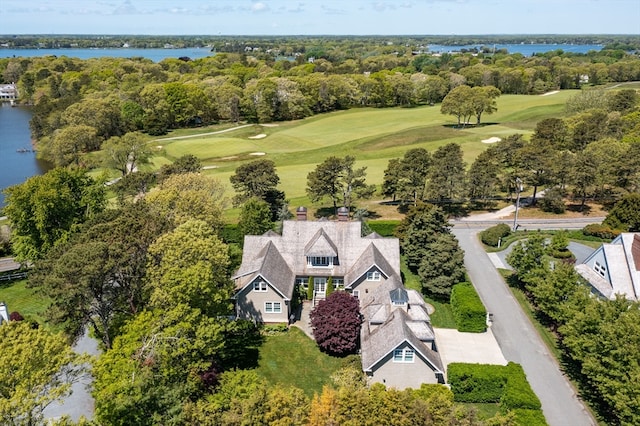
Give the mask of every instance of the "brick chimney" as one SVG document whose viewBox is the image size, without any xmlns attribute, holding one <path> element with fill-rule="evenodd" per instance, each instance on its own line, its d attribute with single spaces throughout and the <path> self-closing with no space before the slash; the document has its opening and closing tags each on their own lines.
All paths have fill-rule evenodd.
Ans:
<svg viewBox="0 0 640 426">
<path fill-rule="evenodd" d="M 306 221 L 307 219 L 307 211 L 306 207 L 300 206 L 302 207 L 298 207 L 296 211 L 296 219 L 299 221 Z"/>
<path fill-rule="evenodd" d="M 340 207 L 338 210 L 338 221 L 343 222 L 348 221 L 349 217 L 349 210 L 345 207 Z"/>
</svg>

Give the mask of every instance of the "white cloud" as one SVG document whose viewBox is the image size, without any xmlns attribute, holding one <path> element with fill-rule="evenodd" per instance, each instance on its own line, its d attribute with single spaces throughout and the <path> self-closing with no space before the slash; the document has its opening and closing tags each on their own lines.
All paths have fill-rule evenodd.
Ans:
<svg viewBox="0 0 640 426">
<path fill-rule="evenodd" d="M 251 11 L 256 13 L 265 12 L 269 10 L 269 8 L 267 4 L 262 2 L 256 2 L 251 5 Z"/>
</svg>

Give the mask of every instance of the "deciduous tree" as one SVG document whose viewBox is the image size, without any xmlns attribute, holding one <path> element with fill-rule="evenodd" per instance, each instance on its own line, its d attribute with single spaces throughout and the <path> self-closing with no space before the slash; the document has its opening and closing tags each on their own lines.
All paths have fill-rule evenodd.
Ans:
<svg viewBox="0 0 640 426">
<path fill-rule="evenodd" d="M 225 188 L 219 180 L 197 173 L 173 174 L 163 181 L 159 189 L 152 192 L 145 198 L 151 209 L 177 226 L 191 219 L 205 220 L 213 229 L 219 230 L 223 227 L 222 212 L 228 201 L 225 195 Z"/>
<path fill-rule="evenodd" d="M 313 309 L 310 315 L 314 336 L 319 347 L 326 352 L 335 355 L 343 356 L 352 353 L 357 349 L 360 332 L 361 320 L 358 300 L 345 291 L 337 291 L 328 296 L 325 300 L 320 301 L 318 305 Z"/>
<path fill-rule="evenodd" d="M 77 378 L 81 372 L 79 356 L 75 354 L 62 334 L 53 334 L 42 328 L 34 328 L 27 321 L 13 321 L 0 326 L 0 399 L 0 424 L 14 426 L 44 424 L 43 410 L 53 402 L 60 401 L 70 393 L 71 385 Z"/>
<path fill-rule="evenodd" d="M 21 261 L 34 261 L 44 256 L 46 252 L 59 243 L 66 241 L 74 227 L 102 211 L 105 206 L 105 194 L 103 185 L 85 174 L 85 170 L 56 168 L 43 175 L 30 178 L 22 184 L 6 188 L 6 205 L 4 212 L 11 222 L 13 234 L 13 248 L 17 259 Z"/>
<path fill-rule="evenodd" d="M 132 133 L 128 133 L 121 137 L 112 137 L 103 144 L 103 163 L 105 167 L 118 170 L 124 176 L 137 170 L 138 166 L 149 163 L 151 155 L 151 151 L 142 134 L 137 131 Z"/>
</svg>

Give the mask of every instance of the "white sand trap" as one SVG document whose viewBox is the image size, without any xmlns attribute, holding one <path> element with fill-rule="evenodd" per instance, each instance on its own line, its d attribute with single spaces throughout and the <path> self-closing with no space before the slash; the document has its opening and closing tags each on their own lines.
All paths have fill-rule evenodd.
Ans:
<svg viewBox="0 0 640 426">
<path fill-rule="evenodd" d="M 267 155 L 263 152 L 252 152 L 254 153 L 250 153 L 249 155 L 256 156 L 260 156 Z"/>
<path fill-rule="evenodd" d="M 211 166 L 205 166 L 201 168 L 204 170 L 215 169 L 219 167 L 220 166 L 214 165 L 209 165 Z"/>
<path fill-rule="evenodd" d="M 265 124 L 260 124 L 261 126 L 266 127 L 276 127 L 279 125 L 275 123 L 263 123 Z"/>
<path fill-rule="evenodd" d="M 236 155 L 232 156 L 222 157 L 221 160 L 226 160 L 235 159 L 238 157 Z"/>
<path fill-rule="evenodd" d="M 546 96 L 556 94 L 560 92 L 557 90 L 553 91 L 547 92 L 546 93 L 539 95 L 542 96 Z"/>
<path fill-rule="evenodd" d="M 500 142 L 501 140 L 501 138 L 497 137 L 490 137 L 492 138 L 485 139 L 480 142 L 490 144 L 493 143 Z"/>
<path fill-rule="evenodd" d="M 268 135 L 264 134 L 258 134 L 258 135 L 247 137 L 250 139 L 261 139 L 266 137 Z"/>
<path fill-rule="evenodd" d="M 159 145 L 155 147 L 157 148 L 155 149 L 161 149 L 165 148 L 161 145 Z"/>
</svg>

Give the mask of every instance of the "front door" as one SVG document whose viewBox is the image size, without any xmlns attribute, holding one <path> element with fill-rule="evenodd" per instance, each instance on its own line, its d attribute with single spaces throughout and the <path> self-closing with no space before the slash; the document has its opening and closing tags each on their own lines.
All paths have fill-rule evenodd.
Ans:
<svg viewBox="0 0 640 426">
<path fill-rule="evenodd" d="M 327 278 L 321 277 L 314 277 L 314 288 L 315 294 L 320 294 L 325 295 L 326 291 L 326 288 Z"/>
</svg>

